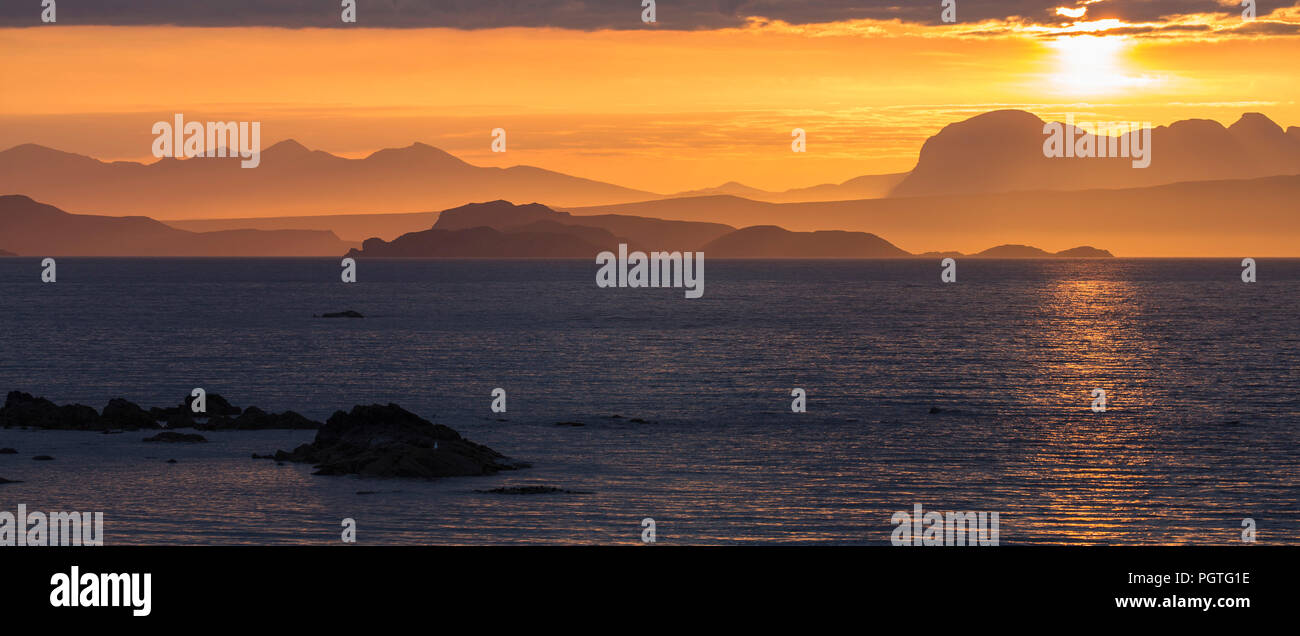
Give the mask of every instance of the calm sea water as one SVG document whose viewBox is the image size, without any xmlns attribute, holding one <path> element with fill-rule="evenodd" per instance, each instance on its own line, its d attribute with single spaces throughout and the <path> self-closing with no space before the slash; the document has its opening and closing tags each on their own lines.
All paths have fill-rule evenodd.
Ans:
<svg viewBox="0 0 1300 636">
<path fill-rule="evenodd" d="M 0 391 L 16 390 L 99 407 L 118 395 L 147 406 L 177 404 L 196 385 L 243 406 L 295 410 L 319 419 L 358 403 L 395 402 L 535 467 L 491 477 L 428 482 L 312 476 L 310 467 L 248 458 L 311 440 L 312 432 L 207 433 L 209 445 L 144 445 L 141 434 L 0 430 L 0 445 L 18 448 L 19 455 L 0 455 L 0 476 L 26 483 L 0 485 L 0 510 L 104 510 L 106 543 L 337 543 L 343 517 L 355 518 L 361 543 L 639 543 L 643 517 L 655 518 L 660 543 L 888 543 L 891 514 L 920 503 L 929 511 L 999 511 L 1002 543 L 1239 543 L 1244 517 L 1256 520 L 1259 542 L 1300 543 L 1300 261 L 1259 259 L 1259 283 L 1243 284 L 1236 260 L 959 261 L 957 284 L 940 284 L 938 261 L 707 262 L 704 298 L 687 300 L 680 289 L 598 289 L 595 263 L 568 261 L 361 261 L 358 284 L 340 283 L 338 260 L 59 259 L 57 284 L 41 284 L 39 259 L 0 259 Z M 514 496 L 479 493 L 478 489 L 534 483 L 590 493 Z M 506 422 L 488 410 L 495 386 L 508 390 Z M 794 387 L 808 391 L 808 413 L 789 412 Z M 365 319 L 320 319 L 312 315 L 349 308 Z M 1107 390 L 1108 411 L 1091 412 L 1093 388 Z"/>
</svg>

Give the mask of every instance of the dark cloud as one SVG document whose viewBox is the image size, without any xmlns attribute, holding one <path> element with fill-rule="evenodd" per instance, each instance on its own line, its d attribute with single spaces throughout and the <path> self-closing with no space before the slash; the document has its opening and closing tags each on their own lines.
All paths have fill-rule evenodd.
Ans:
<svg viewBox="0 0 1300 636">
<path fill-rule="evenodd" d="M 358 0 L 358 26 L 399 28 L 444 27 L 471 29 L 514 26 L 555 27 L 587 30 L 656 28 L 682 30 L 723 28 L 741 25 L 751 16 L 801 24 L 819 23 L 850 19 L 899 19 L 910 23 L 939 24 L 941 0 L 657 0 L 657 25 L 641 23 L 641 0 Z M 58 24 L 227 26 L 340 27 L 341 0 L 57 0 Z M 1088 6 L 1088 19 L 1112 17 L 1135 21 L 1151 21 L 1192 13 L 1240 14 L 1241 8 L 1221 5 L 1213 0 L 1103 0 Z M 1005 19 L 1055 25 L 1069 20 L 1055 14 L 1056 6 L 1082 6 L 1081 0 L 956 0 L 958 22 Z M 0 26 L 40 26 L 41 0 L 0 0 Z M 1300 0 L 1258 0 L 1258 16 L 1262 17 L 1280 6 L 1295 6 Z"/>
</svg>

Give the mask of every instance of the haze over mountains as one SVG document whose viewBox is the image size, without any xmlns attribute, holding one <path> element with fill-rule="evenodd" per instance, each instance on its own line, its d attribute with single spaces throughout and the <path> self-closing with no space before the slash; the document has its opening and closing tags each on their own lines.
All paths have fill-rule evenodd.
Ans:
<svg viewBox="0 0 1300 636">
<path fill-rule="evenodd" d="M 907 173 L 862 176 L 839 183 L 774 192 L 736 182 L 667 196 L 526 166 L 506 168 L 477 167 L 424 143 L 377 151 L 362 159 L 343 158 L 287 140 L 264 149 L 258 168 L 242 169 L 237 158 L 161 159 L 152 163 L 108 162 L 27 143 L 0 152 L 0 193 L 24 194 L 72 212 L 145 216 L 172 221 L 374 213 L 426 213 L 482 200 L 536 201 L 563 208 L 618 204 L 666 198 L 724 195 L 777 203 L 1016 191 L 1138 187 L 1187 181 L 1237 179 L 1300 173 L 1300 128 L 1283 129 L 1263 115 L 1249 112 L 1229 127 L 1210 120 L 1186 120 L 1152 129 L 1151 167 L 1136 170 L 1127 158 L 1048 158 L 1043 155 L 1043 119 L 1022 110 L 988 112 L 947 126 L 924 143 L 914 169 Z M 236 229 L 226 224 L 184 229 Z"/>
<path fill-rule="evenodd" d="M 393 213 L 434 211 L 470 202 L 506 197 L 515 200 L 546 200 L 558 205 L 581 205 L 650 199 L 659 195 L 526 166 L 503 168 L 473 166 L 437 148 L 419 142 L 404 148 L 380 150 L 363 159 L 349 159 L 309 149 L 290 139 L 263 150 L 258 168 L 242 169 L 238 158 L 161 159 L 153 163 L 107 162 L 26 143 L 0 153 L 0 193 L 21 193 L 71 211 L 91 211 L 115 215 L 140 215 L 163 219 L 184 219 L 311 215 L 364 211 Z"/>
<path fill-rule="evenodd" d="M 889 237 L 893 248 L 914 253 L 972 251 L 1013 241 L 1058 250 L 1080 245 L 1102 245 L 1124 256 L 1300 256 L 1300 221 L 1294 208 L 1300 193 L 1300 128 L 1283 129 L 1262 115 L 1247 113 L 1229 127 L 1207 120 L 1186 120 L 1151 130 L 1151 167 L 1134 169 L 1131 158 L 1050 158 L 1043 156 L 1043 120 L 1025 111 L 989 112 L 946 127 L 925 143 L 915 168 L 908 173 L 864 176 L 839 183 L 773 193 L 738 183 L 668 197 L 530 167 L 478 168 L 425 144 L 378 151 L 363 159 L 345 159 L 287 141 L 264 150 L 259 168 L 241 169 L 238 158 L 164 159 L 154 163 L 106 162 L 29 144 L 0 152 L 0 193 L 22 194 L 64 210 L 134 217 L 113 222 L 90 215 L 43 226 L 69 228 L 68 238 L 43 237 L 25 217 L 2 218 L 26 207 L 10 201 L 0 212 L 1 248 L 20 253 L 157 254 L 158 250 L 213 255 L 269 253 L 280 255 L 338 254 L 369 238 L 387 242 L 424 230 L 457 231 L 487 226 L 505 234 L 565 235 L 556 250 L 613 238 L 654 250 L 696 250 L 740 228 L 768 225 L 791 232 L 842 231 Z M 798 254 L 806 237 L 779 235 L 770 230 L 751 230 L 734 248 L 753 250 L 775 235 L 796 242 L 765 248 L 768 253 Z M 459 209 L 469 202 L 539 201 L 537 206 Z M 86 232 L 92 225 L 112 240 L 93 241 Z M 827 234 L 810 243 L 828 249 L 835 235 Z M 479 237 L 488 242 L 520 241 L 515 237 Z M 727 253 L 727 241 L 713 246 Z"/>
</svg>

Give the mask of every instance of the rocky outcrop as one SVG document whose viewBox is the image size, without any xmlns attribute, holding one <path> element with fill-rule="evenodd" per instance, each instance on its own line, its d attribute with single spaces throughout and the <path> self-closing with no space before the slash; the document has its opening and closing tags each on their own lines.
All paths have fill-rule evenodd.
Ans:
<svg viewBox="0 0 1300 636">
<path fill-rule="evenodd" d="M 102 423 L 105 428 L 127 430 L 150 429 L 160 428 L 158 420 L 138 405 L 122 398 L 114 398 L 102 409 L 101 416 Z"/>
<path fill-rule="evenodd" d="M 319 475 L 353 474 L 376 477 L 430 478 L 495 474 L 500 471 L 522 468 L 529 465 L 508 458 L 490 448 L 467 440 L 450 427 L 432 423 L 392 403 L 385 405 L 356 406 L 349 412 L 337 411 L 329 418 L 312 443 L 301 445 L 292 452 L 276 451 L 276 460 L 315 464 Z"/>
<path fill-rule="evenodd" d="M 182 443 L 197 443 L 209 441 L 201 435 L 197 434 L 180 433 L 171 431 L 163 431 L 154 436 L 143 439 L 142 441 L 147 442 Z"/>
<path fill-rule="evenodd" d="M 205 396 L 205 413 L 193 413 L 192 405 L 194 398 L 187 396 L 179 406 L 162 408 L 156 407 L 147 410 L 123 398 L 113 398 L 99 413 L 90 407 L 77 404 L 59 406 L 48 400 L 18 391 L 9 392 L 4 406 L 0 410 L 0 427 L 7 428 L 17 427 L 110 432 L 186 428 L 205 430 L 254 430 L 283 429 L 298 430 L 319 428 L 321 424 L 295 412 L 268 413 L 255 406 L 244 408 L 233 405 L 219 394 L 211 393 Z"/>
<path fill-rule="evenodd" d="M 19 427 L 76 430 L 102 430 L 104 426 L 98 412 L 91 407 L 78 404 L 59 406 L 48 400 L 17 391 L 12 391 L 7 396 L 5 405 L 0 410 L 0 427 L 6 428 Z"/>
</svg>

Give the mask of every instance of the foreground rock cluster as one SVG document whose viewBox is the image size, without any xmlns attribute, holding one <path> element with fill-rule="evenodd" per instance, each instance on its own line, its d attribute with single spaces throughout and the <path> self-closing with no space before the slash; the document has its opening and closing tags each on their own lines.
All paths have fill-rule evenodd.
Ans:
<svg viewBox="0 0 1300 636">
<path fill-rule="evenodd" d="M 489 475 L 502 471 L 528 467 L 527 463 L 515 461 L 490 448 L 464 439 L 458 432 L 446 426 L 430 422 L 394 404 L 355 405 L 350 412 L 336 411 L 324 425 L 291 411 L 268 413 L 254 406 L 239 408 L 217 394 L 206 394 L 205 413 L 193 413 L 189 396 L 179 406 L 147 409 L 119 397 L 112 400 L 100 411 L 80 404 L 60 405 L 19 391 L 10 392 L 0 413 L 0 428 L 15 427 L 102 432 L 162 430 L 143 441 L 169 443 L 201 443 L 207 441 L 202 435 L 175 432 L 169 429 L 228 430 L 318 429 L 314 440 L 289 452 L 281 450 L 271 455 L 252 455 L 256 458 L 315 464 L 316 474 L 416 478 Z"/>
<path fill-rule="evenodd" d="M 515 461 L 485 446 L 471 442 L 449 427 L 432 423 L 392 403 L 385 405 L 354 406 L 350 412 L 336 411 L 319 430 L 313 442 L 299 446 L 291 452 L 277 451 L 272 458 L 279 460 L 316 464 L 316 474 L 325 475 L 351 474 L 376 477 L 433 478 L 441 477 L 491 475 L 500 471 L 529 467 L 526 463 Z"/>
<path fill-rule="evenodd" d="M 7 396 L 4 406 L 0 410 L 0 427 L 7 428 L 21 427 L 46 429 L 100 431 L 128 431 L 173 428 L 192 428 L 200 430 L 316 429 L 322 425 L 295 412 L 268 413 L 255 406 L 244 408 L 234 406 L 218 394 L 206 394 L 205 413 L 193 413 L 191 406 L 192 397 L 186 396 L 178 406 L 146 409 L 123 398 L 112 398 L 102 410 L 79 404 L 57 405 L 47 399 L 12 390 Z"/>
</svg>

